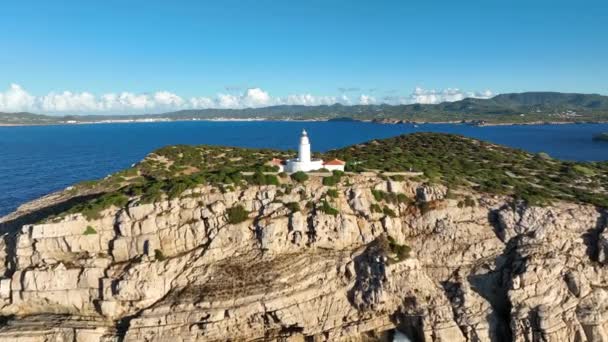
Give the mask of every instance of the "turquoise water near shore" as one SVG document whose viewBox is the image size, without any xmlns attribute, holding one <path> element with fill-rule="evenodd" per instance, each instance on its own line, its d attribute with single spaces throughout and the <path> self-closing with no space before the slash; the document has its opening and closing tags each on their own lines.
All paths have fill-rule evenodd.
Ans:
<svg viewBox="0 0 608 342">
<path fill-rule="evenodd" d="M 583 161 L 599 161 L 608 160 L 608 143 L 592 140 L 593 135 L 608 131 L 608 124 L 530 125 L 498 126 L 479 127 L 457 124 L 386 125 L 360 122 L 271 122 L 265 121 L 225 122 L 189 121 L 179 122 L 40 126 L 12 127 L 0 127 L 0 216 L 8 213 L 23 203 L 83 180 L 100 178 L 127 167 L 140 160 L 149 152 L 159 147 L 172 144 L 206 144 L 279 149 L 296 149 L 300 131 L 304 128 L 309 132 L 313 151 L 324 151 L 374 139 L 424 131 L 460 134 L 534 152 L 545 152 L 556 158 Z"/>
</svg>

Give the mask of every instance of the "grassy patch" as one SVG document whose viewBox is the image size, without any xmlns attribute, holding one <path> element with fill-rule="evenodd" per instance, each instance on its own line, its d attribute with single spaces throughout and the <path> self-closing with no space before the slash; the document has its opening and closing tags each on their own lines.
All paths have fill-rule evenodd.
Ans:
<svg viewBox="0 0 608 342">
<path fill-rule="evenodd" d="M 340 183 L 341 179 L 344 175 L 344 172 L 337 170 L 332 171 L 332 176 L 328 176 L 323 178 L 322 183 L 323 185 L 328 186 L 334 186 Z"/>
<path fill-rule="evenodd" d="M 383 213 L 388 216 L 393 218 L 397 216 L 395 212 L 391 209 L 390 208 L 385 206 L 382 210 Z"/>
<path fill-rule="evenodd" d="M 608 162 L 596 162 L 582 163 L 556 160 L 541 154 L 535 154 L 457 135 L 434 133 L 415 133 L 343 148 L 328 152 L 326 158 L 336 158 L 344 160 L 358 171 L 377 170 L 391 172 L 402 172 L 411 170 L 425 173 L 426 180 L 443 184 L 451 188 L 472 188 L 477 191 L 511 196 L 523 199 L 532 204 L 542 204 L 557 199 L 605 206 L 608 201 Z M 385 200 L 383 194 L 378 192 L 373 195 L 378 201 Z"/>
<path fill-rule="evenodd" d="M 164 254 L 161 250 L 157 249 L 154 250 L 155 260 L 159 261 L 163 261 L 167 259 L 166 258 Z"/>
<path fill-rule="evenodd" d="M 121 193 L 108 193 L 110 194 L 105 194 L 93 200 L 83 203 L 77 205 L 68 210 L 68 213 L 82 213 L 87 220 L 93 220 L 101 218 L 100 212 L 104 210 L 113 206 L 120 208 L 124 207 L 128 202 L 128 197 Z"/>
<path fill-rule="evenodd" d="M 92 226 L 88 225 L 83 233 L 83 235 L 93 235 L 97 234 L 97 232 Z"/>
<path fill-rule="evenodd" d="M 291 179 L 299 183 L 303 183 L 307 181 L 309 177 L 308 176 L 305 172 L 299 171 L 292 174 L 291 175 Z"/>
<path fill-rule="evenodd" d="M 334 208 L 326 201 L 322 201 L 321 206 L 317 208 L 322 212 L 326 214 L 334 216 L 338 215 L 338 210 Z"/>
<path fill-rule="evenodd" d="M 470 207 L 475 207 L 476 205 L 476 203 L 474 199 L 469 195 L 467 195 L 463 200 L 459 201 L 457 205 L 459 208 Z"/>
<path fill-rule="evenodd" d="M 276 175 L 269 174 L 265 174 L 259 171 L 257 171 L 251 176 L 250 177 L 246 177 L 246 179 L 249 184 L 258 185 L 277 185 L 277 187 L 280 183 Z"/>
<path fill-rule="evenodd" d="M 382 213 L 383 211 L 384 210 L 380 207 L 381 206 L 375 203 L 372 203 L 370 206 L 370 211 L 373 213 Z"/>
<path fill-rule="evenodd" d="M 392 193 L 386 192 L 379 190 L 371 190 L 373 196 L 375 200 L 379 202 L 384 201 L 388 203 L 396 204 L 401 203 L 406 203 L 410 202 L 410 201 L 406 195 L 402 193 Z"/>
<path fill-rule="evenodd" d="M 248 218 L 249 213 L 242 205 L 238 205 L 233 207 L 226 210 L 227 219 L 230 224 L 237 224 L 246 221 Z"/>
<path fill-rule="evenodd" d="M 289 203 L 285 203 L 285 206 L 293 213 L 300 211 L 300 207 L 298 202 L 287 202 Z"/>
<path fill-rule="evenodd" d="M 388 241 L 389 247 L 392 253 L 396 255 L 396 257 L 397 261 L 401 261 L 406 259 L 409 258 L 410 252 L 411 252 L 411 248 L 410 247 L 406 245 L 402 245 L 398 244 L 394 238 L 389 235 L 388 237 Z"/>
<path fill-rule="evenodd" d="M 328 189 L 326 193 L 329 197 L 333 198 L 337 198 L 339 195 L 338 191 L 335 189 Z"/>
</svg>

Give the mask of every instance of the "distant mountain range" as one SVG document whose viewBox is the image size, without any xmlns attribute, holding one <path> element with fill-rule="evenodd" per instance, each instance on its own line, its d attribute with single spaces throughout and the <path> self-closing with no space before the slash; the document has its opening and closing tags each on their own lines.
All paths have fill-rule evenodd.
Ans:
<svg viewBox="0 0 608 342">
<path fill-rule="evenodd" d="M 315 106 L 285 105 L 257 108 L 233 109 L 202 109 L 184 110 L 159 114 L 127 115 L 76 115 L 54 116 L 26 113 L 0 113 L 0 124 L 30 125 L 39 124 L 77 123 L 134 120 L 191 120 L 240 119 L 293 120 L 311 120 L 354 119 L 359 120 L 431 122 L 452 121 L 483 121 L 501 123 L 509 123 L 545 121 L 556 122 L 608 121 L 608 96 L 593 94 L 561 93 L 555 92 L 526 92 L 502 94 L 489 99 L 467 98 L 459 101 L 436 104 L 380 105 L 344 105 L 340 104 Z"/>
</svg>

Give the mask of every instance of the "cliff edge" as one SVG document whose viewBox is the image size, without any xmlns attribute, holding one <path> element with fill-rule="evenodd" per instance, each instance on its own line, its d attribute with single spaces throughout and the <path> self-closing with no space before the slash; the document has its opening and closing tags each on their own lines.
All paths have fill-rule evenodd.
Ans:
<svg viewBox="0 0 608 342">
<path fill-rule="evenodd" d="M 608 260 L 607 213 L 601 203 L 603 195 L 569 198 L 563 192 L 550 195 L 512 186 L 513 192 L 487 190 L 480 181 L 464 171 L 457 182 L 433 164 L 432 154 L 408 150 L 388 139 L 328 153 L 348 160 L 354 170 L 346 173 L 321 173 L 304 176 L 273 175 L 256 161 L 253 170 L 212 170 L 214 164 L 192 157 L 204 153 L 183 147 L 172 157 L 158 150 L 132 170 L 99 182 L 81 185 L 1 219 L 0 260 L 0 341 L 265 341 L 390 341 L 396 329 L 413 341 L 608 341 L 608 273 L 604 267 Z M 419 153 L 427 163 L 422 176 L 393 169 L 374 170 L 375 159 L 361 153 L 381 148 L 400 158 Z M 506 177 L 523 181 L 514 165 L 530 163 L 526 170 L 545 163 L 559 168 L 581 166 L 603 185 L 602 165 L 566 164 L 525 154 L 526 160 L 502 155 L 501 168 L 510 170 Z M 503 148 L 453 136 L 453 142 L 496 152 Z M 227 158 L 243 166 L 248 159 L 213 150 L 213 158 Z M 437 138 L 445 135 L 419 135 L 409 139 Z M 393 167 L 407 167 L 403 159 Z M 585 185 L 582 172 L 578 188 Z"/>
</svg>

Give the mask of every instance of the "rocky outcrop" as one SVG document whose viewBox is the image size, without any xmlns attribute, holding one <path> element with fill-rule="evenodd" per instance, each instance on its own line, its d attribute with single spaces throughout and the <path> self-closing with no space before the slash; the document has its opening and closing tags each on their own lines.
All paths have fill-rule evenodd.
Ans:
<svg viewBox="0 0 608 342">
<path fill-rule="evenodd" d="M 224 192 L 210 186 L 187 190 L 177 198 L 142 204 L 135 196 L 125 208 L 108 208 L 94 221 L 75 213 L 33 225 L 13 216 L 0 242 L 0 313 L 3 317 L 0 340 L 13 341 L 224 341 L 284 340 L 291 341 L 365 341 L 391 338 L 394 328 L 414 341 L 608 341 L 608 306 L 606 213 L 594 207 L 560 202 L 544 208 L 527 206 L 507 198 L 473 193 L 450 193 L 444 186 L 384 180 L 374 176 L 350 175 L 335 188 L 339 196 L 329 196 L 320 179 L 312 176 L 306 183 L 275 186 L 255 186 Z M 229 218 L 229 209 L 240 205 L 250 213 L 247 220 L 237 223 Z M 376 200 L 371 190 L 404 195 L 407 200 Z M 463 205 L 465 195 L 475 199 Z"/>
</svg>

